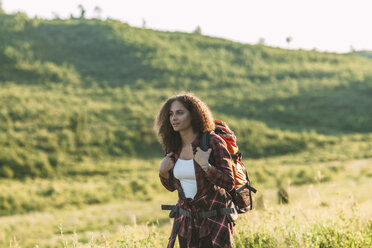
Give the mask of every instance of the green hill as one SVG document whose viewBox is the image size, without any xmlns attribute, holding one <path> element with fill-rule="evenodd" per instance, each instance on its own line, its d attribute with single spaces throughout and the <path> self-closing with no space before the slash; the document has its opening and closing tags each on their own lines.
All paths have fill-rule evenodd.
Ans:
<svg viewBox="0 0 372 248">
<path fill-rule="evenodd" d="M 0 177 L 51 177 L 58 168 L 86 157 L 99 159 L 120 156 L 159 157 L 162 153 L 153 128 L 153 120 L 163 101 L 171 95 L 183 91 L 192 91 L 209 104 L 216 118 L 224 118 L 238 134 L 240 148 L 247 157 L 256 158 L 308 151 L 317 148 L 344 155 L 348 145 L 358 143 L 365 148 L 346 153 L 346 157 L 372 157 L 369 147 L 372 140 L 372 61 L 352 53 L 348 54 L 320 53 L 316 51 L 288 50 L 257 45 L 242 44 L 222 39 L 194 34 L 175 32 L 163 32 L 133 27 L 115 20 L 80 19 L 54 20 L 32 19 L 23 14 L 19 13 L 14 15 L 0 14 Z"/>
<path fill-rule="evenodd" d="M 364 50 L 360 51 L 355 52 L 358 54 L 358 55 L 370 58 L 372 58 L 372 51 Z"/>
</svg>

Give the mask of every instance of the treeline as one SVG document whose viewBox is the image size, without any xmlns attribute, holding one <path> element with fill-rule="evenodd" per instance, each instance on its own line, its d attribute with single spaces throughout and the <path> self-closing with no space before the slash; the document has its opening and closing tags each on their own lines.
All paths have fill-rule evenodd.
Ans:
<svg viewBox="0 0 372 248">
<path fill-rule="evenodd" d="M 364 51 L 357 51 L 356 53 L 359 55 L 367 57 L 372 58 L 372 51 L 362 50 Z"/>
<path fill-rule="evenodd" d="M 192 91 L 208 104 L 217 118 L 227 121 L 238 135 L 240 148 L 246 157 L 255 158 L 274 156 L 305 151 L 310 149 L 339 144 L 345 134 L 364 134 L 372 132 L 372 61 L 354 53 L 346 54 L 321 53 L 316 51 L 288 50 L 257 45 L 248 45 L 200 35 L 175 32 L 164 32 L 135 28 L 115 20 L 46 20 L 28 17 L 21 13 L 13 15 L 0 14 L 0 176 L 13 178 L 54 176 L 60 168 L 72 161 L 82 161 L 87 157 L 99 159 L 118 157 L 160 157 L 162 152 L 153 127 L 153 120 L 163 101 L 169 96 L 182 91 Z"/>
</svg>

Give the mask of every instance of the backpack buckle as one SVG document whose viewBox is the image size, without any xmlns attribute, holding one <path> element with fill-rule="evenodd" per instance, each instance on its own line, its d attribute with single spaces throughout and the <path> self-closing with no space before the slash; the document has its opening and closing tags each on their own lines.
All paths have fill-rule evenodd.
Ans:
<svg viewBox="0 0 372 248">
<path fill-rule="evenodd" d="M 170 211 L 172 212 L 169 213 L 169 217 L 171 218 L 175 218 L 176 216 L 177 214 L 178 216 L 179 211 L 179 207 L 177 204 L 174 209 Z"/>
</svg>

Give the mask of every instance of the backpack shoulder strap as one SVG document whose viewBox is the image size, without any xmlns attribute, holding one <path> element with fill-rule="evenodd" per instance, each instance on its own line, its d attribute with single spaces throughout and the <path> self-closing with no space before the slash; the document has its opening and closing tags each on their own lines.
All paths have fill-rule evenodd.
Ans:
<svg viewBox="0 0 372 248">
<path fill-rule="evenodd" d="M 202 135 L 200 144 L 200 148 L 204 151 L 208 151 L 209 147 L 209 138 L 210 132 L 204 132 Z"/>
<path fill-rule="evenodd" d="M 204 132 L 201 137 L 200 146 L 201 150 L 206 151 L 210 148 L 210 136 L 211 132 Z M 209 160 L 208 160 L 211 165 L 215 165 L 214 159 L 212 155 L 212 153 L 209 158 Z"/>
</svg>

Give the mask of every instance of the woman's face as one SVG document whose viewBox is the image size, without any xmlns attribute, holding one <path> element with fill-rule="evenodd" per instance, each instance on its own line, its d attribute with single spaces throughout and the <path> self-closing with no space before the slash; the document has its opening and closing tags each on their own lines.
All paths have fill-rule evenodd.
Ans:
<svg viewBox="0 0 372 248">
<path fill-rule="evenodd" d="M 191 115 L 190 113 L 180 101 L 175 101 L 171 104 L 169 112 L 169 119 L 174 131 L 178 132 L 187 130 L 188 129 L 192 128 L 191 123 Z"/>
</svg>

